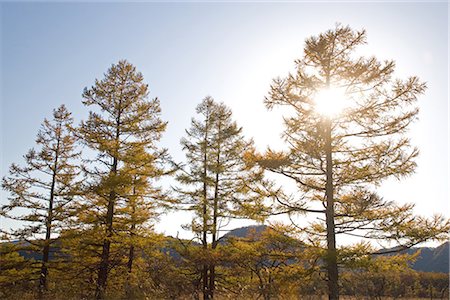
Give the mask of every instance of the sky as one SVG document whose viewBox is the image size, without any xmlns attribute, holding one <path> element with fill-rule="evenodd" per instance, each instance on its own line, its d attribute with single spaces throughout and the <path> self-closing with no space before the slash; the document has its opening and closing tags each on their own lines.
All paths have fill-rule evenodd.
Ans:
<svg viewBox="0 0 450 300">
<path fill-rule="evenodd" d="M 225 103 L 232 109 L 234 117 L 248 138 L 253 138 L 258 148 L 262 150 L 267 147 L 282 148 L 282 118 L 279 112 L 267 111 L 263 103 L 273 78 L 286 75 L 294 70 L 294 60 L 301 57 L 305 39 L 334 27 L 337 22 L 359 29 L 367 29 L 368 44 L 359 51 L 366 55 L 374 55 L 381 60 L 394 58 L 397 66 L 395 75 L 402 79 L 415 74 L 429 85 L 426 94 L 419 99 L 419 119 L 411 128 L 410 135 L 413 144 L 420 148 L 417 172 L 403 181 L 389 180 L 380 187 L 379 192 L 386 200 L 416 203 L 415 212 L 428 217 L 439 212 L 449 217 L 448 127 L 448 2 L 367 2 L 325 3 L 292 2 L 208 3 L 204 2 L 138 3 L 56 3 L 0 2 L 1 82 L 1 177 L 5 175 L 11 163 L 23 163 L 22 155 L 33 146 L 37 131 L 44 118 L 49 118 L 53 109 L 62 104 L 66 105 L 78 123 L 87 116 L 88 109 L 81 104 L 82 88 L 92 86 L 96 78 L 101 79 L 108 68 L 121 59 L 127 59 L 141 71 L 150 89 L 150 97 L 157 97 L 161 100 L 162 118 L 169 123 L 161 143 L 178 162 L 184 159 L 179 142 L 195 113 L 195 106 L 207 95 Z M 187 213 L 173 212 L 162 217 L 156 228 L 159 232 L 188 238 L 189 233 L 181 229 L 181 225 L 190 222 L 191 217 Z M 2 227 L 16 226 L 8 220 L 0 219 Z M 7 194 L 2 190 L 0 204 L 7 204 Z M 252 222 L 234 222 L 229 226 L 238 227 Z"/>
</svg>

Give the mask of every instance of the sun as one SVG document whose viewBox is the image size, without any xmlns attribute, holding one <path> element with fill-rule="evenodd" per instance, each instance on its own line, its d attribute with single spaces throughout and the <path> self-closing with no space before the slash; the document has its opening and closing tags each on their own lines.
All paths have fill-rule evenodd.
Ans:
<svg viewBox="0 0 450 300">
<path fill-rule="evenodd" d="M 345 92 L 345 89 L 341 88 L 333 87 L 322 89 L 315 94 L 313 99 L 314 103 L 314 107 L 317 113 L 324 116 L 329 117 L 334 117 L 342 113 L 342 112 L 348 105 L 348 99 Z"/>
</svg>

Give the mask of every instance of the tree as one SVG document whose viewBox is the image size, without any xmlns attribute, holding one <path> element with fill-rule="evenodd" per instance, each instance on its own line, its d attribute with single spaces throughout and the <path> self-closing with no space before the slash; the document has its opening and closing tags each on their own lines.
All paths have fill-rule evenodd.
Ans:
<svg viewBox="0 0 450 300">
<path fill-rule="evenodd" d="M 279 224 L 272 227 L 266 227 L 260 232 L 250 230 L 248 235 L 244 237 L 239 237 L 227 236 L 224 249 L 227 263 L 225 269 L 228 281 L 233 283 L 228 290 L 238 289 L 235 294 L 245 298 L 252 298 L 256 295 L 260 298 L 267 300 L 282 298 L 294 298 L 298 296 L 299 292 L 298 282 L 307 282 L 317 267 L 317 256 L 315 252 L 305 248 L 302 242 L 287 235 L 293 231 L 292 226 L 286 226 Z"/>
<path fill-rule="evenodd" d="M 92 240 L 88 242 L 94 247 L 97 239 L 101 238 L 101 252 L 98 263 L 98 271 L 95 297 L 102 300 L 105 296 L 105 290 L 110 269 L 121 259 L 121 255 L 114 255 L 115 263 L 111 261 L 111 245 L 115 244 L 117 251 L 122 250 L 118 245 L 124 244 L 124 235 L 134 239 L 139 225 L 145 224 L 152 213 L 150 211 L 160 198 L 159 190 L 152 186 L 150 181 L 158 178 L 164 173 L 159 165 L 166 156 L 166 151 L 156 146 L 167 124 L 160 119 L 160 104 L 157 98 L 148 101 L 148 85 L 144 83 L 142 74 L 129 62 L 122 60 L 109 69 L 102 80 L 96 80 L 95 85 L 83 92 L 83 103 L 87 106 L 93 106 L 96 110 L 90 112 L 88 119 L 80 124 L 79 133 L 83 143 L 96 153 L 94 160 L 87 160 L 91 165 L 85 168 L 87 187 L 83 201 L 80 202 L 78 219 Z M 131 273 L 134 254 L 133 244 L 128 243 L 128 268 Z"/>
<path fill-rule="evenodd" d="M 125 298 L 134 298 L 133 293 L 134 288 L 131 279 L 136 257 L 136 248 L 142 248 L 149 243 L 147 239 L 155 239 L 156 235 L 152 234 L 153 224 L 148 220 L 155 220 L 157 216 L 157 210 L 159 206 L 166 204 L 168 197 L 163 193 L 161 189 L 155 186 L 154 181 L 167 173 L 163 167 L 157 165 L 154 154 L 148 153 L 143 146 L 137 146 L 129 154 L 129 158 L 123 168 L 123 173 L 127 173 L 130 177 L 130 189 L 124 199 L 126 204 L 117 210 L 118 214 L 122 217 L 120 221 L 125 229 L 127 245 L 129 248 L 127 260 L 127 269 L 128 273 Z M 157 155 L 165 154 L 165 151 Z M 161 162 L 162 155 L 158 160 Z"/>
<path fill-rule="evenodd" d="M 47 290 L 47 280 L 49 264 L 50 247 L 55 241 L 55 237 L 61 230 L 63 223 L 67 216 L 67 206 L 72 199 L 76 188 L 75 179 L 79 172 L 78 168 L 73 164 L 80 154 L 75 151 L 75 139 L 72 128 L 73 119 L 65 106 L 61 105 L 58 109 L 53 111 L 53 117 L 51 121 L 45 119 L 37 135 L 36 143 L 39 149 L 32 149 L 24 156 L 26 164 L 23 168 L 13 163 L 9 171 L 9 175 L 4 177 L 2 183 L 2 188 L 10 193 L 9 204 L 1 207 L 1 215 L 15 220 L 24 221 L 30 224 L 7 233 L 10 237 L 21 240 L 23 245 L 29 244 L 29 250 L 40 251 L 42 255 L 41 265 L 39 275 L 39 299 Z M 21 214 L 14 213 L 15 210 L 20 211 L 25 208 L 25 213 Z"/>
<path fill-rule="evenodd" d="M 26 291 L 33 295 L 34 285 L 33 279 L 36 279 L 35 265 L 38 263 L 32 259 L 27 259 L 21 256 L 19 251 L 23 249 L 23 245 L 10 243 L 2 243 L 0 246 L 0 259 L 1 263 L 0 270 L 0 297 L 3 299 L 12 299 L 17 297 Z"/>
<path fill-rule="evenodd" d="M 296 72 L 284 78 L 275 79 L 265 103 L 269 110 L 276 106 L 288 106 L 293 112 L 284 119 L 285 128 L 283 136 L 290 148 L 284 152 L 268 151 L 265 156 L 256 158 L 265 168 L 295 181 L 302 194 L 299 198 L 278 194 L 278 201 L 287 213 L 321 213 L 324 217 L 303 230 L 326 238 L 326 266 L 328 278 L 329 299 L 338 299 L 338 252 L 336 246 L 336 234 L 345 234 L 382 241 L 387 240 L 396 242 L 401 248 L 410 247 L 426 240 L 445 238 L 450 223 L 441 216 L 436 216 L 430 219 L 414 216 L 412 212 L 414 204 L 399 205 L 384 200 L 375 194 L 374 190 L 383 180 L 393 177 L 400 179 L 413 173 L 416 166 L 415 160 L 419 150 L 413 147 L 406 135 L 409 126 L 416 118 L 419 111 L 416 102 L 418 96 L 424 93 L 427 85 L 414 76 L 405 80 L 393 79 L 395 64 L 392 60 L 381 62 L 374 58 L 355 57 L 354 51 L 358 46 L 366 43 L 366 30 L 356 31 L 338 24 L 335 29 L 306 39 L 303 58 L 296 60 Z M 312 206 L 311 202 L 320 203 L 324 206 Z M 339 112 L 335 109 L 339 106 L 344 108 Z"/>
<path fill-rule="evenodd" d="M 210 97 L 206 97 L 197 107 L 197 112 L 203 120 L 192 120 L 190 129 L 186 131 L 187 137 L 182 139 L 181 144 L 186 152 L 187 164 L 186 168 L 180 172 L 176 179 L 187 189 L 177 189 L 182 198 L 185 208 L 194 212 L 195 216 L 190 229 L 196 233 L 202 244 L 205 259 L 202 272 L 203 295 L 205 300 L 213 298 L 216 280 L 214 256 L 207 254 L 212 254 L 217 247 L 219 235 L 223 227 L 230 218 L 248 215 L 258 219 L 258 213 L 264 210 L 263 200 L 268 194 L 264 187 L 270 187 L 269 183 L 264 181 L 261 167 L 247 165 L 242 154 L 253 149 L 253 141 L 246 141 L 242 134 L 242 130 L 232 119 L 231 110 L 221 103 L 217 103 Z"/>
</svg>

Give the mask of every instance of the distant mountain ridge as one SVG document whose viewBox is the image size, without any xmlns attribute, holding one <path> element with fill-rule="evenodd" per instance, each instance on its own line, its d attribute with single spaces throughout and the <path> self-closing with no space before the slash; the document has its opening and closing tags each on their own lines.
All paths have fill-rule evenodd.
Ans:
<svg viewBox="0 0 450 300">
<path fill-rule="evenodd" d="M 402 253 L 413 254 L 420 250 L 421 251 L 416 261 L 411 264 L 411 268 L 417 271 L 426 272 L 449 273 L 449 243 L 448 241 L 435 248 L 429 247 L 415 247 L 399 252 Z M 235 237 L 239 238 L 252 237 L 257 239 L 262 233 L 265 230 L 270 227 L 263 225 L 252 225 L 231 230 L 219 239 L 219 242 L 225 243 L 228 238 Z M 25 258 L 32 258 L 38 260 L 43 256 L 39 253 L 22 250 L 18 253 Z M 168 251 L 169 255 L 176 259 L 180 259 L 180 255 L 170 246 L 168 246 L 163 249 Z M 60 249 L 58 243 L 51 248 L 51 259 L 55 253 L 59 253 Z M 385 254 L 389 256 L 393 254 Z"/>
<path fill-rule="evenodd" d="M 415 247 L 399 252 L 402 253 L 413 254 L 420 250 L 421 251 L 416 261 L 411 264 L 411 268 L 417 271 L 424 272 L 428 272 L 449 273 L 449 258 L 450 254 L 449 249 L 449 243 L 448 241 L 435 248 L 429 247 Z M 251 235 L 256 237 L 262 233 L 268 227 L 265 225 L 254 225 L 252 226 L 243 227 L 232 230 L 223 236 L 221 239 L 225 239 L 228 237 L 234 237 L 243 238 L 247 237 Z"/>
<path fill-rule="evenodd" d="M 403 253 L 413 254 L 419 250 L 421 251 L 418 258 L 411 266 L 411 268 L 417 271 L 430 272 L 449 273 L 449 243 L 448 241 L 435 248 L 427 247 L 416 247 L 403 251 Z"/>
<path fill-rule="evenodd" d="M 270 228 L 266 225 L 252 225 L 250 226 L 242 227 L 234 229 L 230 231 L 220 238 L 221 239 L 225 239 L 230 237 L 241 238 L 245 238 L 250 236 L 254 236 L 256 237 L 261 236 L 262 232 L 268 228 Z"/>
</svg>

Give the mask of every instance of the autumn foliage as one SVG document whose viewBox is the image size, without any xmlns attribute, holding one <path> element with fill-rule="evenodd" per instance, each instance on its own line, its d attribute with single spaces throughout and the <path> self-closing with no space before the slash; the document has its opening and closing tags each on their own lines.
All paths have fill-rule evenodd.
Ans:
<svg viewBox="0 0 450 300">
<path fill-rule="evenodd" d="M 426 85 L 415 76 L 405 79 L 394 79 L 395 62 L 354 56 L 355 48 L 366 43 L 366 32 L 339 25 L 333 29 L 307 39 L 303 57 L 297 60 L 295 71 L 284 78 L 275 79 L 265 100 L 268 110 L 283 105 L 292 110 L 284 119 L 285 150 L 258 152 L 253 140 L 244 136 L 243 129 L 234 119 L 230 108 L 208 96 L 200 102 L 181 142 L 186 160 L 177 162 L 159 144 L 168 123 L 161 118 L 161 107 L 159 98 L 149 98 L 149 90 L 142 74 L 126 59 L 113 64 L 103 76 L 82 92 L 82 102 L 89 111 L 88 117 L 75 125 L 71 114 L 64 105 L 54 110 L 51 120 L 45 119 L 38 133 L 35 146 L 25 155 L 22 164 L 12 164 L 8 174 L 3 177 L 2 187 L 8 194 L 8 202 L 0 208 L 0 216 L 20 221 L 18 229 L 3 228 L 0 249 L 0 299 L 313 299 L 325 296 L 336 300 L 342 295 L 373 299 L 427 297 L 448 297 L 448 274 L 415 272 L 409 267 L 418 254 L 398 253 L 426 241 L 442 241 L 448 238 L 450 223 L 444 216 L 423 217 L 413 214 L 414 204 L 397 204 L 376 193 L 383 180 L 393 177 L 400 179 L 415 172 L 417 151 L 407 135 L 409 126 L 418 115 L 417 99 L 426 91 Z M 193 234 L 191 240 L 157 234 L 153 228 L 160 214 L 182 209 L 192 216 L 191 222 L 183 226 Z M 332 87 L 345 90 L 349 104 L 341 111 L 327 116 L 316 109 L 315 95 Z M 247 219 L 268 224 L 263 230 L 251 230 L 242 236 L 226 234 L 231 219 Z M 296 190 L 292 193 L 276 177 L 294 181 Z M 347 235 L 358 238 L 358 242 L 346 245 L 339 237 Z M 285 223 L 272 222 L 271 216 L 284 216 Z M 379 248 L 375 242 L 389 243 L 390 247 Z"/>
</svg>

